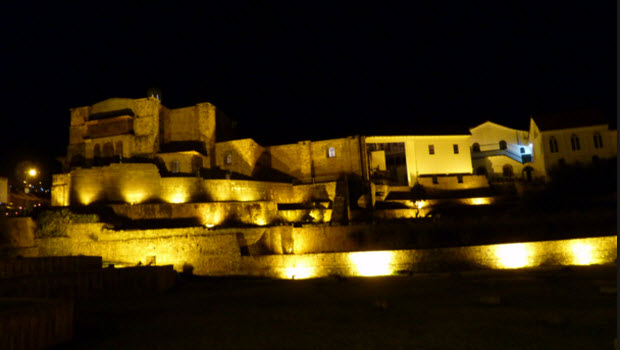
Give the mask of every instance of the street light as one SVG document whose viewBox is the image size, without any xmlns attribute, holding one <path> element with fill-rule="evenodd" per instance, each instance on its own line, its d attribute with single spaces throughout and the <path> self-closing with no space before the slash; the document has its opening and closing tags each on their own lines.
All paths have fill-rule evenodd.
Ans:
<svg viewBox="0 0 620 350">
<path fill-rule="evenodd" d="M 36 169 L 34 168 L 32 168 L 28 170 L 28 174 L 29 176 L 35 178 L 33 177 L 37 176 L 37 172 L 38 173 Z"/>
</svg>

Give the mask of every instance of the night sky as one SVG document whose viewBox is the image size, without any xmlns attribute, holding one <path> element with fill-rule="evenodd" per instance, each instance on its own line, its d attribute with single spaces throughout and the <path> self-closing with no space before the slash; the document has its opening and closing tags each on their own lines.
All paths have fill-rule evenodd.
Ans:
<svg viewBox="0 0 620 350">
<path fill-rule="evenodd" d="M 44 4 L 0 5 L 2 40 L 2 117 L 0 139 L 0 175 L 10 175 L 18 161 L 31 160 L 54 172 L 52 158 L 65 155 L 69 128 L 69 108 L 89 105 L 111 97 L 145 98 L 148 87 L 160 87 L 164 106 L 175 108 L 211 101 L 239 124 L 241 137 L 251 137 L 262 145 L 283 144 L 309 139 L 316 140 L 359 134 L 418 134 L 441 128 L 466 130 L 486 120 L 527 130 L 530 115 L 594 107 L 604 110 L 615 123 L 616 101 L 616 3 L 611 1 L 553 2 L 453 2 L 429 5 L 352 2 L 322 2 L 276 1 L 247 3 L 240 1 L 207 2 L 199 7 L 182 7 L 171 1 L 163 6 L 146 0 L 127 4 L 99 2 L 99 6 Z"/>
</svg>

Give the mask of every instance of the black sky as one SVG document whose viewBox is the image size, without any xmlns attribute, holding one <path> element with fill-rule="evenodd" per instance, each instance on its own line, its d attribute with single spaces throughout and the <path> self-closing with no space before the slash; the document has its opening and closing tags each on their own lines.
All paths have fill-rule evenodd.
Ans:
<svg viewBox="0 0 620 350">
<path fill-rule="evenodd" d="M 69 108 L 87 105 L 112 97 L 143 98 L 151 85 L 163 89 L 163 104 L 172 108 L 208 101 L 216 105 L 239 123 L 242 134 L 264 145 L 288 143 L 306 139 L 316 140 L 358 134 L 392 134 L 415 133 L 443 126 L 467 128 L 487 120 L 526 130 L 530 114 L 594 107 L 603 109 L 615 121 L 616 101 L 616 3 L 608 1 L 556 2 L 434 2 L 430 5 L 353 2 L 248 2 L 236 1 L 206 2 L 198 7 L 140 1 L 127 4 L 104 2 L 94 5 L 23 4 L 0 5 L 3 52 L 1 62 L 3 116 L 0 137 L 0 175 L 9 173 L 17 160 L 30 159 L 49 164 L 47 159 L 64 155 L 68 141 Z"/>
</svg>

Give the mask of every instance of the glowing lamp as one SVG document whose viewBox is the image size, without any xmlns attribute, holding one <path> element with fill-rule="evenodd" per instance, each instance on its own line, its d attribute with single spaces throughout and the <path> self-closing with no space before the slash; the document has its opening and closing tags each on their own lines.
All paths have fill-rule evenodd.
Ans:
<svg viewBox="0 0 620 350">
<path fill-rule="evenodd" d="M 515 244 L 507 244 L 497 245 L 495 248 L 495 255 L 498 261 L 497 265 L 500 268 L 518 268 L 525 267 L 530 265 L 530 255 L 526 244 L 520 243 Z"/>
<path fill-rule="evenodd" d="M 387 251 L 378 251 L 374 252 L 356 252 L 350 254 L 350 259 L 352 263 L 357 271 L 357 275 L 364 276 L 376 276 L 389 275 L 393 273 L 393 268 L 391 265 L 393 254 L 393 252 Z"/>
</svg>

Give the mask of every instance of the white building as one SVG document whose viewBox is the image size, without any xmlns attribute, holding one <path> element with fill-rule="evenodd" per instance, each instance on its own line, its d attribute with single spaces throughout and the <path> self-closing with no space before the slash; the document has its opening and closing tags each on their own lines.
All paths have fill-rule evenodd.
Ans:
<svg viewBox="0 0 620 350">
<path fill-rule="evenodd" d="M 582 164 L 587 165 L 602 159 L 613 158 L 617 156 L 617 130 L 610 130 L 607 120 L 599 111 L 579 111 L 575 112 L 550 115 L 531 116 L 530 121 L 529 141 L 533 146 L 533 165 L 536 172 L 548 177 L 550 170 L 559 165 L 566 164 Z"/>
<path fill-rule="evenodd" d="M 375 183 L 380 178 L 385 179 L 384 183 L 394 186 L 405 186 L 412 187 L 419 183 L 429 189 L 445 190 L 454 189 L 465 189 L 489 187 L 485 177 L 472 175 L 472 161 L 469 144 L 470 135 L 440 135 L 434 136 L 424 135 L 422 136 L 366 136 L 366 145 L 369 155 L 369 164 L 371 175 Z"/>
<path fill-rule="evenodd" d="M 472 164 L 475 174 L 482 175 L 487 175 L 490 179 L 507 178 L 517 178 L 530 179 L 534 176 L 532 167 L 528 164 L 532 162 L 532 146 L 529 142 L 528 132 L 523 130 L 514 129 L 488 121 L 470 129 L 471 137 L 469 140 L 471 148 Z"/>
</svg>

